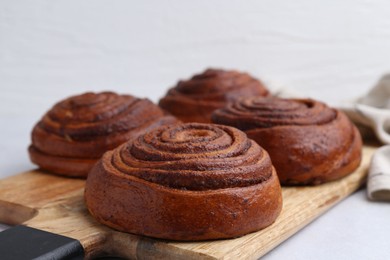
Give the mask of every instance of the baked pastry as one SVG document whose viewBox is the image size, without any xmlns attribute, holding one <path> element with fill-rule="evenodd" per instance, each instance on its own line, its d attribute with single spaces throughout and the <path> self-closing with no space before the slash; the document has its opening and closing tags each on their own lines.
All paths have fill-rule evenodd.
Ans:
<svg viewBox="0 0 390 260">
<path fill-rule="evenodd" d="M 32 161 L 43 169 L 53 173 L 73 177 L 86 177 L 92 167 L 105 151 L 115 148 L 129 139 L 133 138 L 146 131 L 161 125 L 179 122 L 176 118 L 167 115 L 156 105 L 147 99 L 141 99 L 128 95 L 119 95 L 112 92 L 89 93 L 73 96 L 59 102 L 51 108 L 35 126 L 32 132 L 32 143 L 29 149 L 29 154 Z"/>
<path fill-rule="evenodd" d="M 215 111 L 212 116 L 213 122 L 236 127 L 246 132 L 249 138 L 253 139 L 269 153 L 282 184 L 291 185 L 314 185 L 338 179 L 352 172 L 359 166 L 361 159 L 362 141 L 359 133 L 356 128 L 342 112 L 329 107 L 323 103 L 310 99 L 283 99 L 272 97 L 265 98 L 257 97 L 250 97 L 241 99 L 228 105 L 224 108 Z"/>
<path fill-rule="evenodd" d="M 268 90 L 264 86 L 260 81 L 252 77 L 248 74 L 232 70 L 232 71 L 213 69 L 208 69 L 202 73 L 194 76 L 188 80 L 179 81 L 176 86 L 168 90 L 166 96 L 161 99 L 159 103 L 160 106 L 184 122 L 190 122 L 211 123 L 211 113 L 215 110 L 224 106 L 227 102 L 232 101 L 241 96 L 265 96 L 269 94 Z"/>
<path fill-rule="evenodd" d="M 86 205 L 90 212 L 99 222 L 121 231 L 159 238 L 178 240 L 202 240 L 237 237 L 263 228 L 273 223 L 281 211 L 282 199 L 280 184 L 267 152 L 239 130 L 231 127 L 208 124 L 188 123 L 160 127 L 122 145 L 114 150 L 106 152 L 102 158 L 91 171 L 86 182 L 85 195 Z"/>
</svg>

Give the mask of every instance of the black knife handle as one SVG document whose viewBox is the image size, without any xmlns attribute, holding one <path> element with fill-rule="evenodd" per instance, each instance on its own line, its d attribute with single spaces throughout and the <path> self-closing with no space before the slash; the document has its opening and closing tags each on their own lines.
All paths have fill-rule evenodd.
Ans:
<svg viewBox="0 0 390 260">
<path fill-rule="evenodd" d="M 0 232 L 0 258 L 3 260 L 28 260 L 32 259 L 43 260 L 55 260 L 59 259 L 74 260 L 83 259 L 84 255 L 84 249 L 79 241 L 68 237 L 32 228 L 20 225 L 7 229 L 4 231 Z"/>
</svg>

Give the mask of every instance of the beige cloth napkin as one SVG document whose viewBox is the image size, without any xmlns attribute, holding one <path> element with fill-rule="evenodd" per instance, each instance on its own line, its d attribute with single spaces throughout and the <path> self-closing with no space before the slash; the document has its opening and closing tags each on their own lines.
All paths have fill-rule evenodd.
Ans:
<svg viewBox="0 0 390 260">
<path fill-rule="evenodd" d="M 377 137 L 384 145 L 374 153 L 369 170 L 367 186 L 367 194 L 370 199 L 375 200 L 383 200 L 390 201 L 390 74 L 389 74 L 382 77 L 375 87 L 364 96 L 350 102 L 344 102 L 337 107 L 346 113 L 352 121 L 356 123 L 372 129 Z M 273 93 L 276 95 L 282 97 L 297 97 L 302 96 L 286 88 L 281 88 Z"/>
<path fill-rule="evenodd" d="M 374 154 L 370 166 L 368 179 L 367 186 L 367 194 L 370 199 L 373 200 L 390 201 L 390 145 L 385 145 L 378 149 Z"/>
<path fill-rule="evenodd" d="M 367 126 L 374 130 L 376 135 L 381 142 L 385 144 L 390 144 L 390 74 L 384 76 L 370 92 L 366 95 L 350 103 L 341 104 L 340 107 L 354 122 Z"/>
<path fill-rule="evenodd" d="M 366 95 L 356 100 L 352 104 L 339 106 L 355 123 L 369 127 L 374 131 L 376 136 L 384 145 L 374 153 L 369 170 L 367 185 L 367 196 L 372 200 L 390 201 L 390 74 L 389 74 L 382 77 L 373 89 L 369 91 Z"/>
</svg>

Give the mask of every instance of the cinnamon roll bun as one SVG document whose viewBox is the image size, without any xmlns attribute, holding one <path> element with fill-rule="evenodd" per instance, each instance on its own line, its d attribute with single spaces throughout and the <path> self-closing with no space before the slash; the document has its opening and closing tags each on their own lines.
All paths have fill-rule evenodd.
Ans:
<svg viewBox="0 0 390 260">
<path fill-rule="evenodd" d="M 256 97 L 250 97 L 238 100 L 229 104 L 224 108 L 216 110 L 212 116 L 212 121 L 219 124 L 234 126 L 246 132 L 249 138 L 253 139 L 269 153 L 282 184 L 291 185 L 314 185 L 338 179 L 352 172 L 359 166 L 361 159 L 362 140 L 357 129 L 342 112 L 329 107 L 323 103 L 310 99 L 283 99 L 271 97 L 266 98 Z"/>
<path fill-rule="evenodd" d="M 160 100 L 159 105 L 164 109 L 184 122 L 190 122 L 211 123 L 211 113 L 215 110 L 224 106 L 227 102 L 232 101 L 241 96 L 265 96 L 269 94 L 268 90 L 265 87 L 260 81 L 252 77 L 248 74 L 232 70 L 231 71 L 216 69 L 208 69 L 202 73 L 194 76 L 191 79 L 179 81 L 177 85 L 169 90 L 166 95 Z"/>
<path fill-rule="evenodd" d="M 263 228 L 273 223 L 281 211 L 282 199 L 280 184 L 267 152 L 238 129 L 220 125 L 190 123 L 160 127 L 138 137 L 105 154 L 91 171 L 87 179 L 85 193 L 86 205 L 90 212 L 99 222 L 121 231 L 158 238 L 177 240 L 202 240 L 237 237 Z"/>
<path fill-rule="evenodd" d="M 162 109 L 147 99 L 141 99 L 128 95 L 119 95 L 112 92 L 104 92 L 100 93 L 87 93 L 70 97 L 58 103 L 46 113 L 33 129 L 32 134 L 32 143 L 29 148 L 30 159 L 43 169 L 53 173 L 73 177 L 86 177 L 88 172 L 105 151 L 112 149 L 146 131 L 161 125 L 179 122 L 174 117 L 165 115 Z"/>
</svg>

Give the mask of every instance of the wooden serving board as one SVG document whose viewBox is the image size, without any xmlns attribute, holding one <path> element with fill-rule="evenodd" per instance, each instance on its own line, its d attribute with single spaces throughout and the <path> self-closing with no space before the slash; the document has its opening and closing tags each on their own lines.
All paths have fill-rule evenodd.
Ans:
<svg viewBox="0 0 390 260">
<path fill-rule="evenodd" d="M 338 181 L 314 187 L 291 187 L 283 188 L 283 195 L 284 203 L 282 212 L 274 224 L 263 230 L 236 239 L 200 242 L 174 242 L 148 238 L 115 231 L 96 222 L 89 214 L 84 204 L 83 194 L 84 180 L 64 178 L 47 174 L 36 170 L 16 175 L 0 181 L 0 222 L 13 225 L 22 224 L 54 233 L 64 235 L 79 240 L 85 249 L 86 258 L 92 258 L 97 256 L 110 255 L 134 259 L 164 258 L 172 259 L 255 259 L 262 256 L 312 221 L 338 202 L 356 190 L 365 182 L 367 170 L 371 156 L 375 149 L 374 147 L 365 146 L 363 150 L 363 160 L 361 166 L 352 174 Z"/>
</svg>

